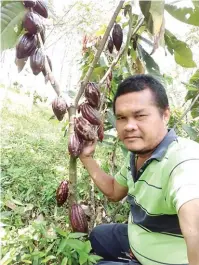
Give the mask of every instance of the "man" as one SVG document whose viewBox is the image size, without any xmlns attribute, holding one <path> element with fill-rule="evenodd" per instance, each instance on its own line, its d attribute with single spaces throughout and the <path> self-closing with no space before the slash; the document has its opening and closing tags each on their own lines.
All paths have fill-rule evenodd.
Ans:
<svg viewBox="0 0 199 265">
<path fill-rule="evenodd" d="M 116 127 L 119 138 L 130 152 L 121 168 L 120 172 L 114 177 L 103 172 L 93 158 L 96 143 L 92 143 L 84 149 L 79 158 L 88 171 L 98 188 L 112 201 L 118 201 L 126 196 L 130 206 L 128 225 L 122 224 L 106 224 L 95 227 L 91 233 L 90 239 L 93 250 L 105 259 L 98 264 L 111 265 L 133 264 L 152 265 L 164 264 L 181 265 L 199 265 L 199 144 L 193 141 L 179 137 L 175 133 L 173 129 L 168 130 L 167 126 L 170 115 L 168 100 L 164 87 L 159 82 L 149 75 L 137 75 L 126 79 L 119 85 L 113 103 L 113 108 L 116 119 Z M 121 259 L 128 256 L 132 256 L 131 261 Z"/>
</svg>

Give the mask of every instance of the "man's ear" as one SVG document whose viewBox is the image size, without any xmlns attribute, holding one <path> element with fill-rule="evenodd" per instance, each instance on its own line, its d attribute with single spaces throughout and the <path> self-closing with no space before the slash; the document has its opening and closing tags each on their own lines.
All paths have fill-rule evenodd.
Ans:
<svg viewBox="0 0 199 265">
<path fill-rule="evenodd" d="M 168 107 L 164 112 L 163 117 L 165 125 L 167 125 L 169 121 L 170 117 L 170 113 L 171 115 L 170 110 Z"/>
</svg>

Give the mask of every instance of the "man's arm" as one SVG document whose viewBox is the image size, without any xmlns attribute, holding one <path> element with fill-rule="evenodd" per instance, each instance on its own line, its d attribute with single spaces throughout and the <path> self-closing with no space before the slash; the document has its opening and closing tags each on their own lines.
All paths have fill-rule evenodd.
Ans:
<svg viewBox="0 0 199 265">
<path fill-rule="evenodd" d="M 95 149 L 97 141 L 93 142 L 90 142 L 85 146 L 80 155 L 79 158 L 87 170 L 94 182 L 97 186 L 108 199 L 112 201 L 118 201 L 122 199 L 127 195 L 128 189 L 128 188 L 119 184 L 114 178 L 103 171 L 92 157 L 95 151 Z"/>
<path fill-rule="evenodd" d="M 108 197 L 109 200 L 114 201 L 119 201 L 124 198 L 127 194 L 128 190 L 128 188 L 121 185 L 110 175 L 109 175 L 102 170 L 94 159 L 90 156 L 84 157 L 80 156 L 80 159 L 83 164 L 87 170 L 94 182 L 104 195 Z"/>
<path fill-rule="evenodd" d="M 198 265 L 199 263 L 199 199 L 194 199 L 192 200 L 187 202 L 181 206 L 178 213 L 180 225 L 182 232 L 186 242 L 187 247 L 187 251 L 189 263 L 189 265 Z"/>
</svg>

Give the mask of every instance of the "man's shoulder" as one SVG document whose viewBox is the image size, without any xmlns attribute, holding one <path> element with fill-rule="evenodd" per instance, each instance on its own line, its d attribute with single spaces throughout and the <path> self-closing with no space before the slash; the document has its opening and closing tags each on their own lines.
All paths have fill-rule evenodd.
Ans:
<svg viewBox="0 0 199 265">
<path fill-rule="evenodd" d="M 177 137 L 177 139 L 169 145 L 168 149 L 166 154 L 167 158 L 174 158 L 172 157 L 178 158 L 178 160 L 195 158 L 199 158 L 199 143 L 190 139 L 181 137 Z"/>
</svg>

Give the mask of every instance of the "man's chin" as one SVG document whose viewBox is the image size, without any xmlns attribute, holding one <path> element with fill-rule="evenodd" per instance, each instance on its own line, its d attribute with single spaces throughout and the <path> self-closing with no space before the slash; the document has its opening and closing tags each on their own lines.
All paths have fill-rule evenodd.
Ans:
<svg viewBox="0 0 199 265">
<path fill-rule="evenodd" d="M 125 147 L 130 151 L 137 153 L 138 152 L 142 152 L 143 151 L 143 147 L 139 145 L 139 146 L 136 144 L 130 143 L 126 143 L 124 142 Z"/>
</svg>

